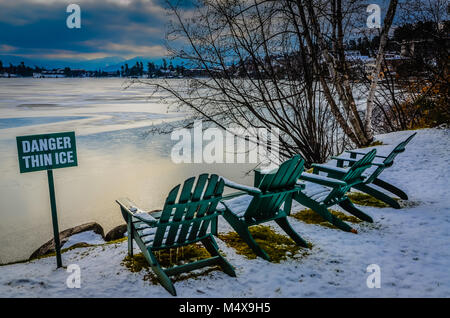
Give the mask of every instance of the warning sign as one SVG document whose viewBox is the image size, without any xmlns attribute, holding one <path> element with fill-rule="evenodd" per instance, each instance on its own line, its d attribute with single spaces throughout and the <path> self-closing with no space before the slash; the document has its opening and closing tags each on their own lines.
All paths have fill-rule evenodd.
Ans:
<svg viewBox="0 0 450 318">
<path fill-rule="evenodd" d="M 48 170 L 73 166 L 77 166 L 77 160 L 75 134 L 74 132 L 64 132 L 62 133 L 22 136 L 16 137 L 18 150 L 20 172 L 24 173 L 43 170 Z"/>
</svg>

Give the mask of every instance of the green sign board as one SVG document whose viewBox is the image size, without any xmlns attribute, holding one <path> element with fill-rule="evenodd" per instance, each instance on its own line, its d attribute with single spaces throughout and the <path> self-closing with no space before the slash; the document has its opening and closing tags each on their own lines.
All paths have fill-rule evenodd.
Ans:
<svg viewBox="0 0 450 318">
<path fill-rule="evenodd" d="M 61 248 L 59 237 L 59 232 L 55 194 L 53 173 L 53 169 L 77 166 L 77 160 L 75 132 L 63 132 L 61 133 L 21 136 L 16 137 L 20 172 L 24 173 L 36 171 L 47 170 L 51 211 L 57 263 L 57 268 L 62 267 Z"/>
<path fill-rule="evenodd" d="M 20 172 L 24 173 L 43 170 L 47 170 L 77 166 L 77 160 L 75 134 L 74 132 L 65 132 L 61 133 L 34 135 L 16 137 L 18 150 Z"/>
</svg>

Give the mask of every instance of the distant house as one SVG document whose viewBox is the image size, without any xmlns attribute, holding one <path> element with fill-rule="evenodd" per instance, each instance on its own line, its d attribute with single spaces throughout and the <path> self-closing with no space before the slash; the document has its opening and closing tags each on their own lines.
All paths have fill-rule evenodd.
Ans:
<svg viewBox="0 0 450 318">
<path fill-rule="evenodd" d="M 401 60 L 402 58 L 402 56 L 396 52 L 385 52 L 385 55 L 384 53 L 385 60 Z"/>
<path fill-rule="evenodd" d="M 86 71 L 83 69 L 71 69 L 70 72 L 70 76 L 75 77 L 86 77 Z"/>
<path fill-rule="evenodd" d="M 350 51 L 345 51 L 345 57 L 346 61 L 351 62 L 364 62 L 366 63 L 371 61 L 372 60 L 369 56 L 363 55 L 359 52 L 361 51 L 352 50 L 348 50 Z"/>
<path fill-rule="evenodd" d="M 46 70 L 41 73 L 43 78 L 65 78 L 66 76 L 64 70 L 65 69 L 58 69 L 54 70 Z"/>
</svg>

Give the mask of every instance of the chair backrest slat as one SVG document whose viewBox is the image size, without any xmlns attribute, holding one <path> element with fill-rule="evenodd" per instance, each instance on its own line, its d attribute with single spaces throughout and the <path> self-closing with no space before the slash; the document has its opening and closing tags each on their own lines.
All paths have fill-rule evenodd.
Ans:
<svg viewBox="0 0 450 318">
<path fill-rule="evenodd" d="M 284 178 L 286 173 L 290 170 L 292 171 L 295 167 L 295 166 L 296 165 L 288 163 L 290 164 L 282 164 L 277 171 L 274 177 L 268 187 L 268 189 L 275 189 L 281 187 L 279 186 L 284 186 L 283 181 Z"/>
<path fill-rule="evenodd" d="M 383 172 L 386 167 L 389 167 L 393 165 L 394 161 L 398 154 L 405 151 L 406 146 L 412 139 L 417 133 L 413 133 L 415 134 L 410 135 L 407 139 L 397 145 L 386 157 L 383 161 L 384 166 L 382 167 L 377 167 L 367 179 L 366 182 L 367 184 L 371 183 Z"/>
<path fill-rule="evenodd" d="M 207 181 L 208 181 L 209 174 L 203 174 L 198 177 L 198 179 L 192 195 L 192 202 L 198 202 L 201 198 Z M 190 204 L 185 215 L 185 220 L 191 220 L 195 214 L 202 205 L 200 202 L 197 204 Z M 183 224 L 181 228 L 180 233 L 176 242 L 180 243 L 184 242 L 188 233 L 189 229 L 192 224 Z M 207 203 L 203 203 L 204 206 Z"/>
<path fill-rule="evenodd" d="M 218 203 L 220 202 L 221 196 L 224 190 L 224 180 L 220 179 L 217 183 L 213 193 L 213 199 L 210 199 L 210 203 L 205 212 L 205 213 L 201 215 L 208 216 L 214 213 L 216 210 Z M 208 228 L 211 222 L 211 218 L 204 218 L 201 224 L 199 229 L 198 236 L 201 237 L 205 235 Z"/>
<path fill-rule="evenodd" d="M 161 245 L 164 235 L 167 224 L 171 216 L 173 211 L 172 204 L 175 204 L 178 193 L 181 186 L 182 185 L 177 185 L 170 191 L 168 197 L 167 195 L 166 201 L 159 220 L 160 225 L 158 227 L 153 244 L 154 246 L 158 246 Z"/>
<path fill-rule="evenodd" d="M 169 194 L 160 218 L 158 222 L 155 237 L 153 241 L 153 247 L 170 247 L 171 245 L 188 243 L 195 240 L 202 235 L 206 235 L 210 220 L 212 214 L 216 213 L 216 208 L 219 201 L 222 197 L 225 182 L 216 175 L 201 174 L 197 179 L 196 184 L 194 177 L 186 180 L 180 192 L 181 185 L 176 186 Z M 180 193 L 178 200 L 176 198 L 179 191 Z"/>
<path fill-rule="evenodd" d="M 346 182 L 346 185 L 339 186 L 334 188 L 333 189 L 324 200 L 325 203 L 333 203 L 343 197 L 351 188 L 355 183 L 362 182 L 362 174 L 365 170 L 369 168 L 376 155 L 376 149 L 373 149 L 362 157 L 362 158 L 352 165 L 347 172 L 343 177 L 342 180 Z"/>
<path fill-rule="evenodd" d="M 178 202 L 179 204 L 175 210 L 172 220 L 174 222 L 179 222 L 185 214 L 187 206 L 182 204 L 188 202 L 192 196 L 192 190 L 195 180 L 195 176 L 186 180 L 183 185 Z M 178 232 L 180 225 L 178 224 L 172 224 L 169 230 L 166 241 L 166 245 L 171 245 L 174 241 Z"/>
<path fill-rule="evenodd" d="M 244 215 L 247 220 L 262 220 L 270 218 L 277 214 L 287 195 L 288 195 L 286 191 L 292 190 L 300 176 L 304 168 L 304 161 L 300 155 L 296 155 L 282 164 L 277 170 L 275 174 L 268 174 L 263 177 L 258 188 L 262 191 L 263 196 L 257 196 L 252 199 Z"/>
</svg>

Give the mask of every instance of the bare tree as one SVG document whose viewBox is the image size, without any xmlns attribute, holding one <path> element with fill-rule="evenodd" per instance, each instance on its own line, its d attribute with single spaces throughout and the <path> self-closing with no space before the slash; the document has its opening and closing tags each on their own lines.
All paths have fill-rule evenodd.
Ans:
<svg viewBox="0 0 450 318">
<path fill-rule="evenodd" d="M 446 122 L 450 116 L 448 110 L 449 85 L 448 80 L 448 50 L 450 23 L 445 12 L 449 1 L 435 0 L 413 0 L 399 3 L 397 27 L 392 38 L 388 39 L 388 45 L 402 51 L 404 57 L 400 60 L 391 60 L 381 59 L 381 71 L 376 73 L 383 75 L 383 80 L 379 82 L 380 88 L 373 97 L 375 126 L 379 132 L 385 132 L 408 129 Z M 361 73 L 368 90 L 373 82 L 372 78 L 373 74 L 366 74 L 363 69 Z"/>
<path fill-rule="evenodd" d="M 181 9 L 171 1 L 167 2 L 174 19 L 169 38 L 175 45 L 171 47 L 173 56 L 183 59 L 191 69 L 201 69 L 206 78 L 192 77 L 187 88 L 182 90 L 168 82 L 150 82 L 154 88 L 164 90 L 177 99 L 179 107 L 193 112 L 191 119 L 202 118 L 224 129 L 231 125 L 243 128 L 276 128 L 280 130 L 281 154 L 287 157 L 299 152 L 310 162 L 323 162 L 332 154 L 341 151 L 350 142 L 359 147 L 371 143 L 371 133 L 366 131 L 362 116 L 354 97 L 354 89 L 349 76 L 350 71 L 345 56 L 345 42 L 348 32 L 355 29 L 354 20 L 361 21 L 366 11 L 362 1 L 352 0 L 276 0 L 201 0 L 195 9 L 187 11 Z M 396 1 L 392 0 L 390 8 L 389 15 L 395 14 Z M 390 22 L 383 27 L 383 32 L 389 32 Z"/>
<path fill-rule="evenodd" d="M 381 33 L 381 39 L 377 57 L 377 64 L 367 99 L 365 118 L 363 123 L 362 117 L 355 102 L 354 93 L 350 79 L 350 71 L 345 56 L 345 47 L 344 42 L 354 28 L 363 28 L 351 22 L 361 20 L 361 12 L 365 12 L 364 2 L 358 1 L 344 1 L 338 0 L 326 1 L 308 0 L 304 1 L 298 0 L 296 2 L 307 45 L 313 50 L 314 44 L 312 37 L 316 38 L 321 51 L 321 56 L 328 69 L 331 81 L 322 80 L 323 85 L 334 86 L 339 98 L 340 105 L 336 105 L 332 94 L 326 94 L 329 105 L 333 110 L 337 121 L 354 143 L 359 146 L 367 145 L 373 140 L 372 125 L 373 98 L 377 87 L 378 75 L 386 44 L 387 35 L 391 27 L 398 2 L 397 0 L 391 0 L 389 6 Z M 348 118 L 348 122 L 344 122 L 342 118 Z"/>
<path fill-rule="evenodd" d="M 372 77 L 370 88 L 368 94 L 366 111 L 365 118 L 365 131 L 369 140 L 373 139 L 372 117 L 373 111 L 375 94 L 376 92 L 384 56 L 384 51 L 388 41 L 388 34 L 393 22 L 393 21 L 398 3 L 398 0 L 391 0 L 384 22 L 380 37 L 380 43 L 376 60 L 375 67 L 372 74 L 371 79 Z"/>
</svg>

